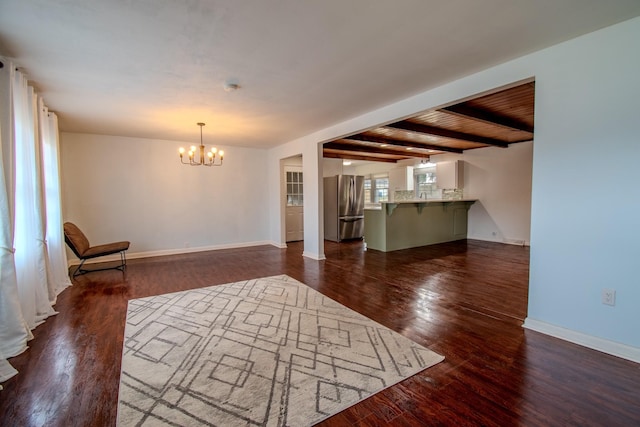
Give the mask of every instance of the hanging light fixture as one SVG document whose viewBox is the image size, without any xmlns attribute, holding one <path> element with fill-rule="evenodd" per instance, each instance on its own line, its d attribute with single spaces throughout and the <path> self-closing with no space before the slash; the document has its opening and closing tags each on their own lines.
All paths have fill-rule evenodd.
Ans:
<svg viewBox="0 0 640 427">
<path fill-rule="evenodd" d="M 199 160 L 195 159 L 197 147 L 192 145 L 187 153 L 188 161 L 184 160 L 185 149 L 180 146 L 179 152 L 181 163 L 193 166 L 221 166 L 224 158 L 224 151 L 220 150 L 219 153 L 215 147 L 206 153 L 202 138 L 202 127 L 205 126 L 205 123 L 200 122 L 196 124 L 200 127 L 200 137 Z M 216 163 L 216 155 L 219 154 L 220 163 Z"/>
<path fill-rule="evenodd" d="M 431 162 L 431 160 L 429 156 L 425 161 L 425 159 L 421 159 L 420 162 L 417 166 L 417 168 L 421 168 L 434 167 L 436 166 L 436 163 Z"/>
</svg>

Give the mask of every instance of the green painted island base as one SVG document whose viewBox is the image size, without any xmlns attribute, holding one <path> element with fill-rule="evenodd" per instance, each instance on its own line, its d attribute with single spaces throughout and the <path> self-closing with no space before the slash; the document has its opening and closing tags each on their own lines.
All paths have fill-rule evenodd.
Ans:
<svg viewBox="0 0 640 427">
<path fill-rule="evenodd" d="M 386 252 L 458 240 L 467 239 L 467 224 L 468 210 L 475 200 L 440 200 L 436 201 L 381 203 L 381 209 L 366 209 L 364 213 L 364 239 L 368 248 Z"/>
</svg>

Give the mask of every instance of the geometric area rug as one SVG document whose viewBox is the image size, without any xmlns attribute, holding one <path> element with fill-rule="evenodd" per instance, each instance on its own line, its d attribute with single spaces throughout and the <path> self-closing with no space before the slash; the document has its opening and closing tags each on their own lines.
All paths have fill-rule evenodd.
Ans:
<svg viewBox="0 0 640 427">
<path fill-rule="evenodd" d="M 286 275 L 281 275 L 131 300 L 128 305 L 118 403 L 118 426 L 306 426 L 315 424 L 372 395 L 443 360 L 442 356 L 349 309 Z"/>
</svg>

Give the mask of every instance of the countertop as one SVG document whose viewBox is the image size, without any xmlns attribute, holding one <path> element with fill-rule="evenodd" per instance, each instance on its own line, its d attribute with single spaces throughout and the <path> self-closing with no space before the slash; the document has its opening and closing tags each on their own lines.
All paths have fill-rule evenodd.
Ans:
<svg viewBox="0 0 640 427">
<path fill-rule="evenodd" d="M 403 200 L 391 202 L 381 202 L 379 203 L 392 204 L 402 204 L 409 203 L 413 204 L 418 203 L 431 203 L 454 202 L 474 202 L 478 199 L 461 198 L 463 199 L 423 199 Z"/>
<path fill-rule="evenodd" d="M 381 210 L 383 204 L 387 205 L 408 204 L 417 204 L 440 203 L 463 202 L 474 202 L 478 199 L 462 198 L 464 199 L 423 199 L 405 200 L 390 202 L 381 202 L 376 205 L 372 204 L 367 206 L 365 206 L 364 210 Z"/>
</svg>

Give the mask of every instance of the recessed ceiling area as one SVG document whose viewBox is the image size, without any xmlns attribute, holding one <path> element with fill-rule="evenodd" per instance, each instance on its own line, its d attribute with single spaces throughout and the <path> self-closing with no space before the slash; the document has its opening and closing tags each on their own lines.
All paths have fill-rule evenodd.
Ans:
<svg viewBox="0 0 640 427">
<path fill-rule="evenodd" d="M 410 118 L 391 123 L 323 144 L 323 154 L 324 158 L 335 158 L 383 162 L 393 162 L 413 158 L 428 158 L 432 155 L 451 153 L 461 153 L 467 150 L 492 146 L 506 148 L 511 144 L 533 140 L 534 133 L 535 82 L 528 82 L 517 86 L 448 106 L 419 114 Z"/>
</svg>

